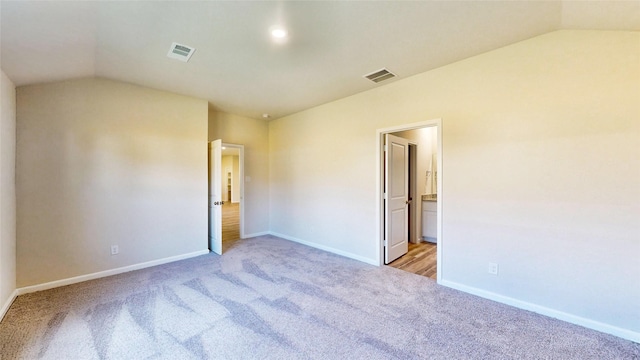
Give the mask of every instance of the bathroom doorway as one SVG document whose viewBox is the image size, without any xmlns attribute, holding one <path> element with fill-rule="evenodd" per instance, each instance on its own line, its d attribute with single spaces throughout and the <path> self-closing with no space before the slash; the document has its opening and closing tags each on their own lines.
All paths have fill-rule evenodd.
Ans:
<svg viewBox="0 0 640 360">
<path fill-rule="evenodd" d="M 222 246 L 223 252 L 231 248 L 239 240 L 243 237 L 242 225 L 243 223 L 243 201 L 244 196 L 243 191 L 244 146 L 242 145 L 223 143 L 221 164 L 222 170 L 222 187 L 221 191 L 223 203 L 222 208 Z"/>
<path fill-rule="evenodd" d="M 442 153 L 441 148 L 441 123 L 440 119 L 426 122 L 378 130 L 380 149 L 379 179 L 380 183 L 379 209 L 380 213 L 380 245 L 381 263 L 437 280 L 441 277 L 441 255 L 442 251 L 441 219 L 442 197 L 438 196 L 440 192 L 441 164 Z M 387 206 L 387 199 L 397 200 L 386 183 L 389 175 L 389 166 L 385 162 L 386 155 L 399 156 L 385 153 L 385 141 L 392 137 L 398 143 L 404 141 L 408 144 L 407 178 L 408 194 L 406 200 L 406 229 L 408 241 L 405 254 L 394 260 L 395 256 L 388 259 L 386 244 L 397 244 L 398 226 L 390 222 Z M 393 149 L 402 149 L 394 144 Z M 395 214 L 400 213 L 395 209 Z"/>
</svg>

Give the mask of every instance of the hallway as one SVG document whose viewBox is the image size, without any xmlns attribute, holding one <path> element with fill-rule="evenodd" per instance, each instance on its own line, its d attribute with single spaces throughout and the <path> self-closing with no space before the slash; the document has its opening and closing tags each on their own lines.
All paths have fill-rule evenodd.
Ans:
<svg viewBox="0 0 640 360">
<path fill-rule="evenodd" d="M 240 203 L 225 202 L 222 207 L 222 246 L 223 252 L 231 248 L 240 238 L 239 222 L 240 216 Z"/>
</svg>

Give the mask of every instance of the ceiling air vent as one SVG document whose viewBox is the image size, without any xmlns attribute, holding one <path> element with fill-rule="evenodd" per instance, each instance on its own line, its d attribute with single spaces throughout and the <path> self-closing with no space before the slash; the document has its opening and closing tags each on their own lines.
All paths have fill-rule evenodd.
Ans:
<svg viewBox="0 0 640 360">
<path fill-rule="evenodd" d="M 366 78 L 376 83 L 382 82 L 382 81 L 396 77 L 396 75 L 392 73 L 388 70 L 384 68 L 376 71 L 374 72 L 363 76 Z"/>
<path fill-rule="evenodd" d="M 167 55 L 170 58 L 176 59 L 184 62 L 188 61 L 195 51 L 195 48 L 173 42 L 171 46 L 170 50 Z"/>
</svg>

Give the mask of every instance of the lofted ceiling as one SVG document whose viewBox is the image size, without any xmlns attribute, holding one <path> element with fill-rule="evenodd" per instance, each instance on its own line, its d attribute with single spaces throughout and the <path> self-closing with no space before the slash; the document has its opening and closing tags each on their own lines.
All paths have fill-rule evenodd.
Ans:
<svg viewBox="0 0 640 360">
<path fill-rule="evenodd" d="M 545 33 L 560 29 L 640 30 L 640 1 L 306 1 L 8 1 L 2 0 L 0 4 L 1 68 L 17 86 L 85 77 L 102 77 L 206 99 L 213 109 L 259 119 L 266 112 L 273 119 L 300 111 Z M 168 58 L 167 52 L 174 41 L 197 49 L 188 63 Z M 385 67 L 399 76 L 378 84 L 365 79 L 363 75 Z M 274 25 L 284 25 L 290 34 L 285 42 L 274 42 L 268 31 Z"/>
</svg>

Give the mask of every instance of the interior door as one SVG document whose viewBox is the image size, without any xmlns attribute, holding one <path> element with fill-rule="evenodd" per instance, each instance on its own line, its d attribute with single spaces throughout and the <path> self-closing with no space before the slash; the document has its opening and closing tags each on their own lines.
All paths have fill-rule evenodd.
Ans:
<svg viewBox="0 0 640 360">
<path fill-rule="evenodd" d="M 218 139 L 209 143 L 209 170 L 210 174 L 209 187 L 209 249 L 218 254 L 222 255 L 222 173 L 221 169 L 222 151 L 222 140 Z"/>
<path fill-rule="evenodd" d="M 408 140 L 389 134 L 385 134 L 385 141 L 386 146 L 385 155 L 385 263 L 387 264 L 408 252 L 408 222 L 409 186 L 408 175 L 409 145 Z"/>
</svg>

